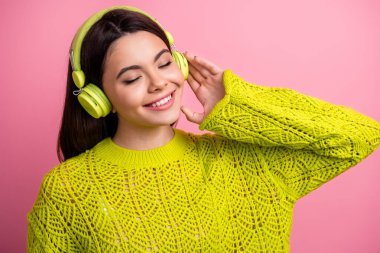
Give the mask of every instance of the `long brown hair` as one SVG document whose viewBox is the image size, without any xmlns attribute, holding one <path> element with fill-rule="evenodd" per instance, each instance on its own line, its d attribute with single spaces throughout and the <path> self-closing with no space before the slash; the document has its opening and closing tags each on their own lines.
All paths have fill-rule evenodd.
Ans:
<svg viewBox="0 0 380 253">
<path fill-rule="evenodd" d="M 106 13 L 103 17 L 92 26 L 84 38 L 81 49 L 81 68 L 84 72 L 86 76 L 86 82 L 96 84 L 103 90 L 102 84 L 103 66 L 106 54 L 108 49 L 113 42 L 128 33 L 133 33 L 139 31 L 145 31 L 150 32 L 162 39 L 170 51 L 170 44 L 164 32 L 157 23 L 145 15 L 132 11 L 121 9 L 117 9 Z M 93 147 L 99 142 L 107 137 L 112 137 L 116 132 L 118 122 L 117 115 L 112 113 L 103 118 L 96 119 L 91 116 L 82 108 L 77 99 L 72 92 L 77 89 L 71 77 L 72 69 L 70 63 L 68 69 L 66 93 L 64 108 L 57 144 L 57 152 L 58 158 L 61 162 L 77 155 Z"/>
</svg>

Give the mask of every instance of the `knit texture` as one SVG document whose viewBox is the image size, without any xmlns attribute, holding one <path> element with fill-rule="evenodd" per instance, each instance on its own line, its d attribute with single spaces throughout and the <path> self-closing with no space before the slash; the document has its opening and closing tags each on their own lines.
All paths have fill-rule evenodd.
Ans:
<svg viewBox="0 0 380 253">
<path fill-rule="evenodd" d="M 217 104 L 199 127 L 214 132 L 197 135 L 176 129 L 173 139 L 165 145 L 155 149 L 140 151 L 129 150 L 116 145 L 110 138 L 105 139 L 89 150 L 58 165 L 45 176 L 33 208 L 28 214 L 28 252 L 213 252 L 289 252 L 289 246 L 293 206 L 298 199 L 353 166 L 372 152 L 380 144 L 380 125 L 375 121 L 348 108 L 330 104 L 285 88 L 270 88 L 248 83 L 227 69 L 224 74 L 225 97 Z"/>
</svg>

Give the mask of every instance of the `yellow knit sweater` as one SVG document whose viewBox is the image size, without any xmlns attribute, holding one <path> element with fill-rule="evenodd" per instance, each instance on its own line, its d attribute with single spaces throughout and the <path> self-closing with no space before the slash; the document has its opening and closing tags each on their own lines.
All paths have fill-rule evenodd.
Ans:
<svg viewBox="0 0 380 253">
<path fill-rule="evenodd" d="M 174 138 L 164 146 L 152 150 L 140 151 L 129 150 L 118 146 L 108 137 L 93 148 L 60 164 L 46 175 L 33 208 L 29 213 L 28 252 L 234 252 L 238 251 L 257 252 L 290 252 L 289 242 L 292 220 L 292 211 L 296 200 L 338 175 L 370 154 L 380 144 L 380 125 L 375 121 L 350 109 L 330 104 L 288 89 L 264 87 L 248 83 L 228 70 L 224 74 L 225 97 L 216 105 L 199 127 L 217 134 L 196 135 L 175 129 Z"/>
</svg>

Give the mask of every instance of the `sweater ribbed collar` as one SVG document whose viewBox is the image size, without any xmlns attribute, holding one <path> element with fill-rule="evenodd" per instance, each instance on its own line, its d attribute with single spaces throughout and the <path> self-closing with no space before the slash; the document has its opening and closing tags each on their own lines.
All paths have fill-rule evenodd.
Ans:
<svg viewBox="0 0 380 253">
<path fill-rule="evenodd" d="M 110 137 L 103 140 L 96 145 L 93 149 L 96 156 L 100 158 L 108 161 L 114 164 L 124 165 L 145 166 L 154 165 L 176 160 L 183 158 L 187 149 L 190 147 L 191 141 L 185 132 L 178 129 L 174 129 L 174 135 L 172 139 L 166 144 L 160 147 L 152 149 L 146 150 L 133 150 L 122 147 L 114 143 Z"/>
</svg>

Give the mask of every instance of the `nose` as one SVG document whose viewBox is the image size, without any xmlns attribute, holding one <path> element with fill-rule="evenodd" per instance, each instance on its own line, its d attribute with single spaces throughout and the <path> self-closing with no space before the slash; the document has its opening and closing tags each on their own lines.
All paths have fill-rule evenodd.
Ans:
<svg viewBox="0 0 380 253">
<path fill-rule="evenodd" d="M 154 92 L 158 90 L 162 90 L 164 87 L 168 85 L 168 83 L 166 79 L 162 77 L 159 73 L 155 72 L 150 75 L 150 79 L 149 92 Z"/>
</svg>

